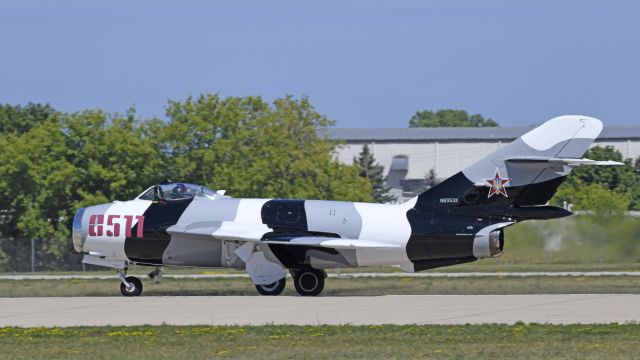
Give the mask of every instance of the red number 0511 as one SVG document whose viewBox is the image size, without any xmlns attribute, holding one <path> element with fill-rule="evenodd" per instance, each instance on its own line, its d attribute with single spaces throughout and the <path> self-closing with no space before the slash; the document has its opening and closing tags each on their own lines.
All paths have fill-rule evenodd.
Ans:
<svg viewBox="0 0 640 360">
<path fill-rule="evenodd" d="M 124 228 L 126 237 L 131 238 L 132 236 L 133 218 L 137 220 L 137 225 L 136 238 L 143 238 L 144 216 L 123 215 L 125 216 L 117 215 L 107 215 L 105 224 L 105 215 L 91 215 L 89 221 L 89 236 L 97 236 L 116 237 L 120 236 L 121 224 L 117 220 L 121 218 L 125 219 L 125 224 Z"/>
</svg>

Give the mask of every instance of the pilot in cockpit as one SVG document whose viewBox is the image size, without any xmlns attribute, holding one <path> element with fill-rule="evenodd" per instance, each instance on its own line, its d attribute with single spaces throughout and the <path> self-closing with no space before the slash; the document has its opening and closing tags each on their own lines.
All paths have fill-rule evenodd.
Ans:
<svg viewBox="0 0 640 360">
<path fill-rule="evenodd" d="M 213 199 L 224 195 L 224 191 L 221 191 L 219 194 L 212 190 L 203 186 L 189 183 L 165 183 L 150 188 L 138 197 L 139 199 L 146 200 L 151 200 L 155 201 L 159 200 L 164 201 L 191 199 L 195 197 Z"/>
<path fill-rule="evenodd" d="M 179 183 L 175 185 L 172 191 L 172 199 L 180 199 L 186 197 L 185 195 L 187 188 L 184 184 Z"/>
</svg>

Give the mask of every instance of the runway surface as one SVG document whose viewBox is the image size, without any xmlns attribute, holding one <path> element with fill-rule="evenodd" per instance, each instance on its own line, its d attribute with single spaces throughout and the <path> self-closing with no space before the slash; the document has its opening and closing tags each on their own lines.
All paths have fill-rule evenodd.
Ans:
<svg viewBox="0 0 640 360">
<path fill-rule="evenodd" d="M 399 272 L 391 273 L 376 273 L 372 272 L 362 273 L 345 273 L 339 274 L 331 273 L 327 276 L 334 278 L 361 278 L 365 277 L 384 278 L 409 277 L 422 278 L 448 278 L 471 277 L 568 277 L 566 276 L 579 277 L 583 276 L 590 277 L 625 276 L 640 276 L 640 271 L 589 271 L 585 272 L 460 272 L 440 273 L 436 272 L 410 273 Z M 95 279 L 99 280 L 112 279 L 117 279 L 117 275 L 92 274 L 62 275 L 34 275 L 22 274 L 20 275 L 0 275 L 0 280 L 60 280 L 83 279 Z M 212 279 L 221 278 L 249 278 L 248 274 L 244 273 L 236 274 L 167 274 L 163 275 L 164 278 L 175 279 Z"/>
<path fill-rule="evenodd" d="M 305 325 L 334 324 L 372 325 L 381 324 L 463 324 L 531 322 L 561 324 L 588 323 L 609 323 L 640 322 L 640 295 L 612 294 L 577 294 L 573 295 L 433 295 L 353 297 L 275 297 L 253 296 L 187 297 L 140 297 L 136 298 L 114 297 L 0 298 L 0 326 L 77 326 L 165 324 L 178 325 L 242 325 L 287 324 Z"/>
</svg>

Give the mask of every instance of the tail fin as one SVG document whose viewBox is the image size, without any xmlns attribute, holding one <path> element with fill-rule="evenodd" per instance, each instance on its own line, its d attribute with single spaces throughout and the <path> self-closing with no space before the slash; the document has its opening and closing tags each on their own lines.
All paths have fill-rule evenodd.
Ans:
<svg viewBox="0 0 640 360">
<path fill-rule="evenodd" d="M 445 206 L 456 207 L 475 207 L 479 206 L 495 208 L 537 206 L 547 203 L 574 166 L 587 164 L 604 165 L 614 165 L 619 163 L 609 162 L 597 162 L 581 158 L 586 151 L 602 130 L 603 126 L 601 120 L 584 116 L 561 116 L 552 119 L 535 128 L 497 151 L 473 164 L 434 187 L 419 195 L 416 202 L 416 208 L 429 208 Z"/>
</svg>

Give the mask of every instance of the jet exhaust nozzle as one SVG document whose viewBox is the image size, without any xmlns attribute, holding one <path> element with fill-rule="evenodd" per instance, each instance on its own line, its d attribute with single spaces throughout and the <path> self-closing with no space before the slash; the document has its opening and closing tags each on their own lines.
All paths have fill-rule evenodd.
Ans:
<svg viewBox="0 0 640 360">
<path fill-rule="evenodd" d="M 504 246 L 504 233 L 503 229 L 498 229 L 492 231 L 487 234 L 477 234 L 474 239 L 473 246 L 473 253 L 476 258 L 483 258 L 498 257 L 502 254 Z"/>
</svg>

